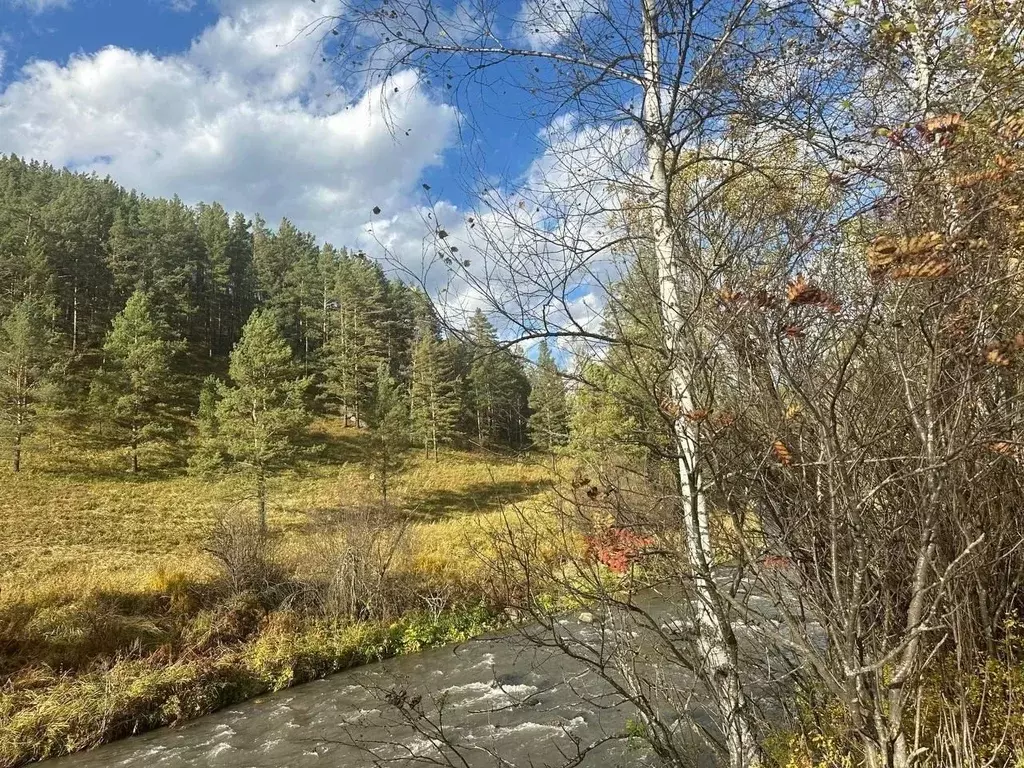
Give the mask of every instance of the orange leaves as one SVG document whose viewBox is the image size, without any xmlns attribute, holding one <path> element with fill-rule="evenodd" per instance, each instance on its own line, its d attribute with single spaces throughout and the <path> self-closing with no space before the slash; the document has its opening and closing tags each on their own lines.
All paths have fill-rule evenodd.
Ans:
<svg viewBox="0 0 1024 768">
<path fill-rule="evenodd" d="M 942 246 L 943 238 L 941 234 L 936 232 L 929 232 L 910 238 L 896 238 L 884 235 L 876 238 L 872 243 L 868 252 L 868 261 L 870 266 L 885 267 L 899 260 L 912 258 L 927 254 L 931 254 Z"/>
<path fill-rule="evenodd" d="M 823 292 L 809 283 L 803 274 L 798 274 L 794 280 L 788 281 L 786 294 L 787 300 L 790 304 L 814 304 L 823 301 Z"/>
<path fill-rule="evenodd" d="M 780 440 L 776 440 L 772 445 L 772 452 L 779 463 L 784 466 L 791 466 L 793 462 L 792 454 L 785 444 Z"/>
<path fill-rule="evenodd" d="M 942 277 L 949 273 L 952 265 L 949 261 L 938 259 L 931 259 L 922 262 L 896 267 L 889 272 L 889 276 L 894 280 L 903 279 L 933 279 Z"/>
<path fill-rule="evenodd" d="M 1015 142 L 1024 140 L 1024 112 L 1022 112 L 1001 120 L 996 120 L 991 123 L 990 128 L 994 131 L 1002 138 L 1010 142 Z"/>
<path fill-rule="evenodd" d="M 983 355 L 984 361 L 988 364 L 1005 368 L 1009 367 L 1017 356 L 1024 348 L 1024 333 L 1018 331 L 1010 341 L 1003 342 L 995 341 L 988 344 L 985 348 Z"/>
<path fill-rule="evenodd" d="M 742 292 L 734 290 L 726 286 L 719 290 L 718 294 L 720 299 L 724 304 L 733 305 L 739 302 L 744 298 L 744 294 Z"/>
<path fill-rule="evenodd" d="M 1010 156 L 998 153 L 994 157 L 995 164 L 1001 169 L 1010 172 L 1015 171 L 1018 167 L 1015 161 Z"/>
<path fill-rule="evenodd" d="M 951 181 L 954 187 L 969 188 L 985 182 L 997 182 L 1005 180 L 1015 173 L 1019 167 L 1013 158 L 1005 154 L 997 153 L 992 157 L 996 167 L 977 172 L 961 174 L 953 177 Z"/>
<path fill-rule="evenodd" d="M 960 114 L 947 114 L 929 118 L 919 123 L 915 126 L 918 132 L 925 141 L 936 143 L 942 146 L 949 146 L 960 129 L 966 127 L 966 122 Z"/>
<path fill-rule="evenodd" d="M 1006 367 L 1010 366 L 1010 357 L 1001 347 L 993 345 L 986 350 L 985 357 L 986 361 L 991 364 Z"/>
<path fill-rule="evenodd" d="M 840 308 L 839 303 L 820 288 L 811 284 L 801 272 L 795 279 L 788 282 L 786 295 L 788 303 L 792 305 L 817 306 L 823 307 L 832 312 L 837 312 Z"/>
<path fill-rule="evenodd" d="M 660 410 L 665 415 L 672 421 L 676 421 L 683 415 L 683 411 L 680 405 L 669 398 L 665 396 L 659 404 Z"/>
<path fill-rule="evenodd" d="M 947 132 L 954 132 L 967 124 L 960 113 L 955 113 L 928 118 L 919 125 L 919 129 L 927 133 L 933 134 Z"/>
<path fill-rule="evenodd" d="M 726 412 L 703 408 L 696 408 L 685 410 L 677 403 L 666 397 L 660 403 L 660 411 L 673 422 L 682 418 L 693 424 L 706 423 L 713 427 L 729 427 L 735 423 L 735 416 Z"/>
<path fill-rule="evenodd" d="M 1000 455 L 1008 457 L 1014 457 L 1018 451 L 1012 443 L 1005 441 L 996 441 L 987 446 L 989 450 Z"/>
<path fill-rule="evenodd" d="M 952 267 L 951 263 L 941 255 L 945 245 L 943 236 L 937 232 L 927 232 L 917 236 L 900 238 L 888 236 L 880 236 L 874 240 L 868 250 L 867 257 L 869 272 L 874 277 L 888 276 L 893 279 L 938 278 L 948 274 Z"/>
<path fill-rule="evenodd" d="M 1012 169 L 1006 168 L 993 169 L 955 176 L 951 180 L 953 186 L 964 188 L 972 187 L 984 182 L 992 182 L 1004 180 L 1010 173 Z"/>
<path fill-rule="evenodd" d="M 717 291 L 719 300 L 723 305 L 730 307 L 737 307 L 741 306 L 763 310 L 775 307 L 777 303 L 776 299 L 763 289 L 749 295 L 730 287 L 726 286 Z"/>
</svg>

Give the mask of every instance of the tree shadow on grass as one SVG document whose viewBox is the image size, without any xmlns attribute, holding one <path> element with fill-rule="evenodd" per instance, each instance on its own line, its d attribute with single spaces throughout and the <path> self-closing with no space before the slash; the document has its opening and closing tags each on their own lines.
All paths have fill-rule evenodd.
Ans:
<svg viewBox="0 0 1024 768">
<path fill-rule="evenodd" d="M 468 513 L 494 512 L 503 505 L 524 501 L 553 486 L 550 480 L 525 480 L 523 481 L 485 482 L 475 483 L 456 490 L 436 490 L 421 496 L 407 499 L 405 506 L 410 516 L 431 520 Z"/>
<path fill-rule="evenodd" d="M 340 433 L 335 433 L 324 430 L 313 429 L 299 441 L 299 445 L 307 454 L 307 458 L 310 463 L 319 466 L 326 464 L 342 464 L 362 460 L 369 433 L 359 430 L 347 429 Z"/>
</svg>

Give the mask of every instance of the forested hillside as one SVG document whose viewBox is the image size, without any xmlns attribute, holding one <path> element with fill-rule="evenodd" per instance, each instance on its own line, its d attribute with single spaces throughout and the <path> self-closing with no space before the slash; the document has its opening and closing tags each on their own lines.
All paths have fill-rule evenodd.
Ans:
<svg viewBox="0 0 1024 768">
<path fill-rule="evenodd" d="M 373 259 L 324 243 L 283 219 L 274 231 L 258 214 L 253 222 L 215 202 L 191 207 L 179 199 L 149 198 L 104 180 L 9 156 L 0 159 L 0 318 L 5 318 L 3 363 L 0 367 L 0 427 L 3 439 L 16 447 L 43 416 L 72 421 L 78 429 L 132 420 L 124 431 L 107 437 L 131 449 L 133 466 L 138 469 L 138 447 L 154 439 L 179 440 L 191 434 L 183 420 L 198 412 L 205 376 L 226 377 L 229 356 L 254 310 L 263 309 L 289 347 L 296 374 L 309 379 L 302 395 L 305 409 L 339 415 L 346 425 L 366 424 L 381 366 L 408 398 L 413 438 L 424 447 L 458 444 L 522 447 L 527 445 L 530 385 L 521 361 L 498 347 L 494 327 L 479 313 L 463 336 L 444 335 L 425 295 L 387 276 Z M 545 431 L 545 446 L 564 441 L 564 415 Z M 119 402 L 116 396 L 135 382 L 137 403 Z M 130 370 L 144 356 L 148 372 Z"/>
</svg>

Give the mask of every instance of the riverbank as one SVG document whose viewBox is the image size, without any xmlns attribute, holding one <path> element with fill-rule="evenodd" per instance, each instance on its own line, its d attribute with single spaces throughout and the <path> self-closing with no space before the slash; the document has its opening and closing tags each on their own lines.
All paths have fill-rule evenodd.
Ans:
<svg viewBox="0 0 1024 768">
<path fill-rule="evenodd" d="M 373 504 L 372 485 L 359 462 L 363 434 L 324 423 L 315 435 L 324 448 L 318 460 L 277 479 L 271 491 L 270 534 L 260 555 L 261 581 L 252 584 L 238 578 L 236 558 L 218 559 L 208 551 L 238 544 L 238 532 L 223 523 L 245 513 L 251 503 L 242 479 L 204 480 L 187 476 L 170 460 L 139 479 L 115 470 L 117 458 L 95 453 L 71 463 L 65 450 L 53 448 L 29 471 L 0 477 L 0 681 L 0 767 L 75 751 L 162 725 L 175 724 L 252 697 L 364 663 L 467 638 L 495 627 L 500 617 L 485 601 L 478 557 L 502 503 L 534 504 L 551 482 L 543 468 L 507 457 L 447 452 L 439 463 L 418 454 L 395 486 L 393 503 L 383 512 Z M 357 589 L 339 590 L 339 585 L 371 578 L 373 590 L 388 597 L 375 602 Z"/>
</svg>

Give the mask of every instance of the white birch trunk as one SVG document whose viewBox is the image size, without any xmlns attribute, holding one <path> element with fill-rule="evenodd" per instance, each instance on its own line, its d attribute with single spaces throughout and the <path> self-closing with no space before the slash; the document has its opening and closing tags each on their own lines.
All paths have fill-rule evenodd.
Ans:
<svg viewBox="0 0 1024 768">
<path fill-rule="evenodd" d="M 729 768 L 754 768 L 762 764 L 751 716 L 737 668 L 738 650 L 714 577 L 714 555 L 710 539 L 708 515 L 704 495 L 700 486 L 698 427 L 679 417 L 674 426 L 681 494 L 680 505 L 687 537 L 689 565 L 693 574 L 696 600 L 696 618 L 700 672 L 714 692 L 729 755 Z M 657 11 L 652 0 L 644 0 L 644 121 L 648 132 L 647 159 L 651 193 L 651 214 L 665 344 L 673 367 L 670 373 L 670 395 L 682 413 L 693 409 L 692 372 L 687 369 L 686 359 L 693 359 L 682 347 L 684 319 L 677 294 L 682 280 L 682 266 L 676 257 L 671 222 L 671 187 L 667 170 L 669 155 L 667 133 L 660 104 L 661 58 L 658 43 Z"/>
</svg>

